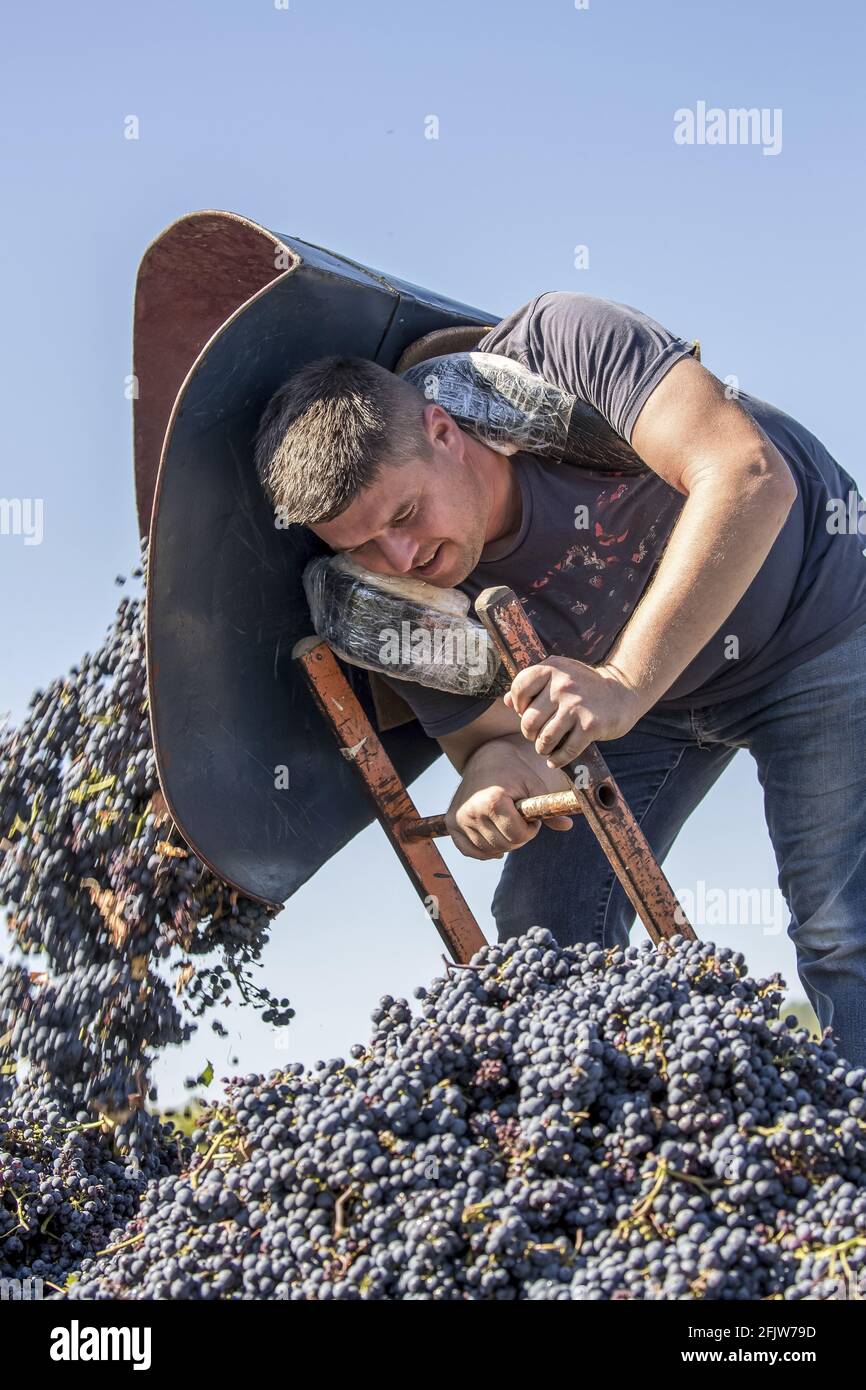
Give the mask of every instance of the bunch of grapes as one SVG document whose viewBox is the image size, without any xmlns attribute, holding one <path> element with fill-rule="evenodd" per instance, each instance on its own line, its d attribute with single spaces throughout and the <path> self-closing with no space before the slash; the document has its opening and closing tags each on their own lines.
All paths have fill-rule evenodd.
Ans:
<svg viewBox="0 0 866 1390">
<path fill-rule="evenodd" d="M 187 1040 L 198 1018 L 215 1004 L 230 1002 L 233 983 L 244 1001 L 263 1009 L 268 1020 L 283 1025 L 294 1011 L 255 982 L 251 972 L 265 945 L 272 911 L 231 891 L 183 844 L 159 792 L 148 718 L 143 602 L 140 597 L 123 597 L 103 645 L 34 697 L 21 727 L 0 730 L 0 906 L 6 907 L 10 946 L 0 967 L 0 1081 L 9 1105 L 15 1106 L 15 1077 L 33 1072 L 59 1099 L 67 1115 L 108 1116 L 120 1124 L 145 1108 L 151 1062 L 158 1049 Z M 216 952 L 216 966 L 202 958 Z"/>
<path fill-rule="evenodd" d="M 352 1049 L 351 1058 L 228 1080 L 228 1100 L 204 1113 L 190 1166 L 152 1178 L 133 1220 L 113 1234 L 110 1253 L 83 1262 L 73 1298 L 611 1300 L 827 1298 L 859 1289 L 866 1267 L 866 1073 L 840 1058 L 830 1035 L 815 1043 L 793 1018 L 780 1020 L 781 981 L 754 981 L 738 953 L 683 939 L 654 948 L 558 947 L 548 932 L 538 929 L 487 949 L 418 993 L 419 1014 L 405 1000 L 381 999 L 370 1044 Z"/>
<path fill-rule="evenodd" d="M 71 1271 L 109 1247 L 112 1231 L 135 1217 L 149 1181 L 180 1168 L 188 1159 L 188 1144 L 176 1130 L 145 1112 L 117 1125 L 82 1112 L 76 1119 L 67 1113 L 42 1075 L 36 1070 L 16 1087 L 13 1107 L 3 1107 L 0 1123 L 0 1279 L 42 1280 L 43 1295 L 64 1290 Z"/>
</svg>

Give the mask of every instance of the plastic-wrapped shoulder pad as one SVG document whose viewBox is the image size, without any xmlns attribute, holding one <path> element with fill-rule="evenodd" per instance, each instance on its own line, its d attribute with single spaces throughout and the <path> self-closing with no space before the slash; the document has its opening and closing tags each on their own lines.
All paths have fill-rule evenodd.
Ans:
<svg viewBox="0 0 866 1390">
<path fill-rule="evenodd" d="M 644 473 L 647 467 L 627 442 L 619 436 L 595 408 L 503 355 L 479 352 L 446 354 L 419 363 L 402 373 L 428 399 L 442 405 L 459 425 L 499 452 L 509 454 L 523 451 L 604 473 Z"/>
<path fill-rule="evenodd" d="M 561 458 L 565 451 L 574 397 L 511 359 L 493 353 L 465 352 L 435 357 L 411 367 L 401 375 L 418 388 L 427 399 L 441 405 L 455 420 L 497 451 L 507 454 L 524 451 L 543 456 Z"/>
<path fill-rule="evenodd" d="M 469 599 L 457 590 L 442 590 L 419 581 L 394 579 L 365 571 L 346 556 L 323 556 L 309 563 L 302 578 L 315 632 L 328 642 L 337 655 L 354 665 L 388 676 L 463 696 L 480 697 L 504 693 L 511 685 L 496 648 L 485 628 L 468 615 Z"/>
</svg>

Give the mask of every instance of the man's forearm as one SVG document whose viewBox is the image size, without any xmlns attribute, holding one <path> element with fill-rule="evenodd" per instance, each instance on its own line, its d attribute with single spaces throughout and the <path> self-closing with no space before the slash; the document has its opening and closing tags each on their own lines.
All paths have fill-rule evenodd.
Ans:
<svg viewBox="0 0 866 1390">
<path fill-rule="evenodd" d="M 501 776 L 504 769 L 513 770 L 517 764 L 528 773 L 541 775 L 547 771 L 545 763 L 526 741 L 520 731 L 510 734 L 500 735 L 479 746 L 467 759 L 460 770 L 464 779 L 474 778 L 486 783 L 495 781 Z"/>
<path fill-rule="evenodd" d="M 717 476 L 704 479 L 689 494 L 651 584 L 602 665 L 639 695 L 647 710 L 661 698 L 729 616 L 762 566 L 797 494 L 790 473 L 777 468 L 757 469 L 751 474 L 740 473 L 722 488 Z"/>
<path fill-rule="evenodd" d="M 520 718 L 521 731 L 552 767 L 564 767 L 592 743 L 622 738 L 666 693 L 689 664 L 723 626 L 762 566 L 798 493 L 785 459 L 738 403 L 728 398 L 720 382 L 691 358 L 676 362 L 644 403 L 632 430 L 631 445 L 650 468 L 686 498 L 677 524 L 647 590 L 604 661 L 594 668 L 568 657 L 552 657 L 517 674 L 504 701 Z"/>
</svg>

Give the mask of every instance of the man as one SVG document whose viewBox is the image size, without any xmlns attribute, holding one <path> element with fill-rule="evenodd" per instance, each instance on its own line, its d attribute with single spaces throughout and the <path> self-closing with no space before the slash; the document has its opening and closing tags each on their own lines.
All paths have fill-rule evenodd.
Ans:
<svg viewBox="0 0 866 1390">
<path fill-rule="evenodd" d="M 618 475 L 523 454 L 504 456 L 461 429 L 447 412 L 403 380 L 364 360 L 327 358 L 298 372 L 269 403 L 257 439 L 257 461 L 264 486 L 284 518 L 307 525 L 334 550 L 347 551 L 368 569 L 477 593 L 492 584 L 509 584 L 524 602 L 551 659 L 518 675 L 504 701 L 466 699 L 398 681 L 396 687 L 462 775 L 447 818 L 454 842 L 470 858 L 507 857 L 492 906 L 500 938 L 543 924 L 562 942 L 625 943 L 634 913 L 590 830 L 580 821 L 548 822 L 561 836 L 522 821 L 514 800 L 562 786 L 561 768 L 595 740 L 660 861 L 684 822 L 740 747 L 755 757 L 803 984 L 823 1026 L 832 1026 L 845 1056 L 866 1063 L 866 562 L 855 485 L 816 438 L 791 418 L 742 392 L 735 400 L 698 361 L 691 345 L 632 308 L 580 294 L 547 292 L 512 313 L 482 339 L 477 351 L 504 355 L 569 392 L 597 412 L 599 428 L 629 444 L 645 467 Z"/>
</svg>

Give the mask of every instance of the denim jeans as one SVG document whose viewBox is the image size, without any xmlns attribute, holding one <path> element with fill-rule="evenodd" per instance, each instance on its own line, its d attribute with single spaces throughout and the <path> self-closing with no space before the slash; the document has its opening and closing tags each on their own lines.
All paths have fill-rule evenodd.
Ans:
<svg viewBox="0 0 866 1390">
<path fill-rule="evenodd" d="M 747 748 L 757 763 L 766 819 L 778 866 L 778 883 L 790 913 L 789 934 L 795 944 L 799 977 L 823 1028 L 832 1027 L 842 1054 L 857 1065 L 866 1065 L 866 624 L 831 649 L 746 696 L 703 708 L 663 712 L 656 706 L 625 737 L 598 745 L 658 860 L 663 862 L 683 824 L 740 748 Z M 578 817 L 568 833 L 542 829 L 530 843 L 507 855 L 492 906 L 500 941 L 541 924 L 563 945 L 594 941 L 607 946 L 627 943 L 635 913 L 589 827 Z"/>
</svg>

